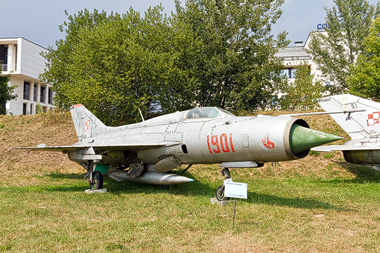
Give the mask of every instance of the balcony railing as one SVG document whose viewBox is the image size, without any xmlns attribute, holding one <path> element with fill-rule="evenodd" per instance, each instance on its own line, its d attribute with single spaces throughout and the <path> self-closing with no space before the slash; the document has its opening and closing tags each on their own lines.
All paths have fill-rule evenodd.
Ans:
<svg viewBox="0 0 380 253">
<path fill-rule="evenodd" d="M 13 71 L 10 69 L 8 68 L 8 64 L 1 64 L 1 68 L 3 72 L 9 71 Z M 17 71 L 17 63 L 16 65 L 15 63 L 14 68 L 13 70 L 16 71 Z"/>
</svg>

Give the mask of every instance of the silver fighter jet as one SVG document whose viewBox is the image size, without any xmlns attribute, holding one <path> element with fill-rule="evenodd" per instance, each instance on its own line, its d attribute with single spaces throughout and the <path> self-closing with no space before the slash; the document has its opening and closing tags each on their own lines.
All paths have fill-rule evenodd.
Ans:
<svg viewBox="0 0 380 253">
<path fill-rule="evenodd" d="M 192 164 L 221 164 L 223 176 L 230 179 L 229 168 L 253 168 L 262 166 L 265 162 L 288 161 L 305 157 L 313 147 L 341 139 L 340 137 L 309 129 L 308 124 L 303 120 L 284 115 L 275 117 L 259 115 L 258 117 L 237 117 L 222 109 L 215 107 L 201 107 L 190 110 L 172 113 L 133 124 L 116 127 L 109 127 L 104 124 L 80 103 L 69 108 L 79 141 L 71 146 L 50 146 L 40 145 L 36 147 L 28 147 L 22 148 L 37 151 L 61 151 L 68 155 L 69 159 L 83 166 L 87 171 L 87 175 L 91 189 L 100 189 L 103 185 L 103 174 L 110 170 L 109 176 L 118 181 L 122 180 L 160 185 L 186 183 L 194 180 L 169 172 L 183 164 L 188 164 L 186 171 Z M 224 199 L 224 187 L 220 186 L 217 192 L 218 200 Z"/>
<path fill-rule="evenodd" d="M 319 105 L 328 113 L 340 111 L 345 111 L 349 110 L 355 113 L 341 114 L 343 113 L 329 114 L 352 139 L 343 145 L 335 145 L 315 147 L 311 150 L 328 152 L 337 151 L 343 151 L 343 154 L 346 161 L 350 163 L 370 166 L 378 170 L 380 169 L 380 104 L 376 102 L 348 94 L 342 94 L 323 98 L 318 100 Z"/>
</svg>

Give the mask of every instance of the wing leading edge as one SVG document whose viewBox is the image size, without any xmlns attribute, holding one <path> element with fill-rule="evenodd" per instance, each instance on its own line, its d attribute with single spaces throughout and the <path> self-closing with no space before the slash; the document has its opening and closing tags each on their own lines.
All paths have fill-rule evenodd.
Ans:
<svg viewBox="0 0 380 253">
<path fill-rule="evenodd" d="M 95 150 L 133 150 L 148 149 L 161 147 L 177 145 L 181 143 L 174 143 L 172 142 L 168 143 L 164 143 L 160 142 L 162 143 L 155 143 L 143 144 L 139 143 L 133 144 L 120 144 L 98 145 L 83 145 L 61 146 L 54 146 L 28 147 L 12 148 L 15 149 L 20 149 L 34 151 L 47 151 L 60 152 L 60 151 L 64 153 L 77 150 L 89 148 L 93 148 Z"/>
</svg>

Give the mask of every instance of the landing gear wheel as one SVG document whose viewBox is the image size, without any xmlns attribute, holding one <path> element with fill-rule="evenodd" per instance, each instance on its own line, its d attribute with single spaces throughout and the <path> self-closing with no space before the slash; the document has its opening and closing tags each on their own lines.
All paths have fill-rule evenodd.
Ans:
<svg viewBox="0 0 380 253">
<path fill-rule="evenodd" d="M 224 190 L 225 190 L 225 186 L 224 185 L 220 185 L 222 186 L 219 186 L 216 192 L 216 197 L 218 201 L 226 201 L 230 199 L 231 198 L 225 197 Z"/>
<path fill-rule="evenodd" d="M 89 180 L 89 184 L 90 190 L 95 190 L 104 188 L 103 187 L 103 178 L 102 173 L 98 171 L 94 171 L 92 174 L 92 180 Z"/>
</svg>

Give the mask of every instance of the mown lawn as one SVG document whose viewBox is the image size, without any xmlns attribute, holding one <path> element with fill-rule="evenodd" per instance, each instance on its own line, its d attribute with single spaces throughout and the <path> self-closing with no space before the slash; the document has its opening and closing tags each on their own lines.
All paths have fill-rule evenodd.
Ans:
<svg viewBox="0 0 380 253">
<path fill-rule="evenodd" d="M 277 167 L 266 166 L 259 174 L 247 169 L 232 170 L 233 181 L 248 183 L 248 200 L 237 200 L 235 227 L 232 226 L 233 204 L 223 207 L 210 204 L 210 198 L 214 196 L 216 188 L 221 184 L 222 180 L 218 167 L 204 165 L 190 169 L 185 175 L 194 178 L 196 182 L 169 187 L 163 187 L 114 181 L 106 176 L 105 187 L 109 190 L 104 194 L 84 194 L 87 187 L 86 182 L 82 182 L 83 174 L 70 174 L 58 172 L 32 173 L 25 176 L 25 185 L 16 185 L 10 180 L 0 182 L 0 251 L 21 252 L 230 252 L 380 252 L 380 224 L 380 173 L 364 167 L 357 167 L 358 174 L 355 178 L 340 175 L 324 178 L 312 176 L 271 174 Z"/>
<path fill-rule="evenodd" d="M 84 169 L 69 160 L 65 154 L 46 152 L 36 153 L 23 151 L 9 150 L 21 146 L 35 146 L 41 143 L 49 145 L 72 145 L 77 139 L 69 113 L 53 113 L 32 116 L 0 116 L 0 251 L 11 252 L 380 252 L 380 173 L 370 168 L 347 164 L 340 153 L 325 153 L 312 152 L 304 159 L 288 162 L 281 162 L 277 167 L 267 163 L 263 168 L 230 170 L 234 181 L 248 183 L 248 200 L 237 200 L 235 227 L 232 227 L 233 215 L 233 204 L 223 207 L 210 204 L 210 198 L 214 197 L 215 191 L 222 182 L 219 166 L 195 165 L 185 175 L 197 181 L 191 183 L 169 187 L 163 187 L 115 181 L 105 176 L 105 187 L 109 190 L 104 194 L 84 194 L 88 184 L 82 181 Z M 342 144 L 349 139 L 336 123 L 327 115 L 306 118 L 312 129 L 347 137 L 333 144 Z"/>
</svg>

